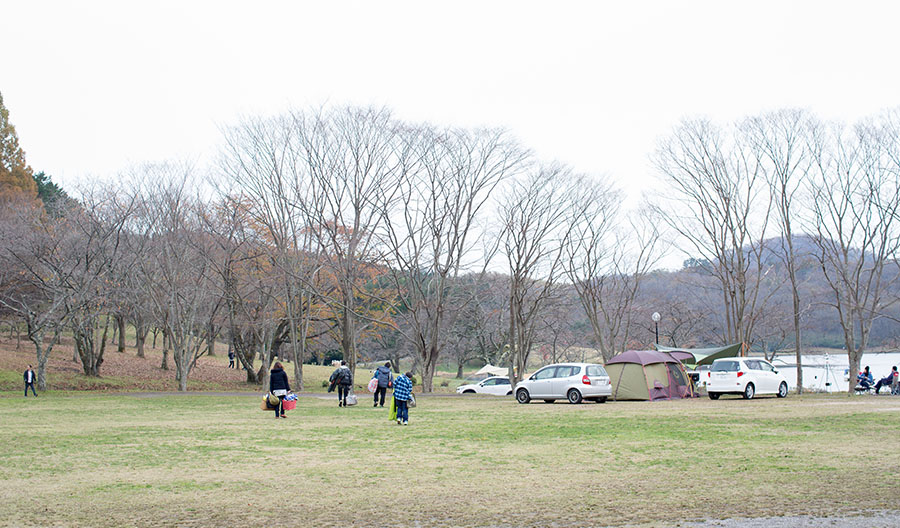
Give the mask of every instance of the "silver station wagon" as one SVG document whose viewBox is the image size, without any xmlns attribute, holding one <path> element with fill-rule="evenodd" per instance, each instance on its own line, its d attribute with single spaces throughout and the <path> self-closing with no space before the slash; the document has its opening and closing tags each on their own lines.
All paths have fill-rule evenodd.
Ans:
<svg viewBox="0 0 900 528">
<path fill-rule="evenodd" d="M 585 400 L 603 403 L 612 394 L 610 379 L 604 367 L 598 364 L 584 363 L 565 363 L 545 366 L 526 379 L 516 385 L 515 396 L 518 402 L 524 404 L 528 403 L 533 399 L 541 399 L 546 402 L 551 403 L 558 399 L 567 399 L 570 403 L 577 404 Z"/>
</svg>

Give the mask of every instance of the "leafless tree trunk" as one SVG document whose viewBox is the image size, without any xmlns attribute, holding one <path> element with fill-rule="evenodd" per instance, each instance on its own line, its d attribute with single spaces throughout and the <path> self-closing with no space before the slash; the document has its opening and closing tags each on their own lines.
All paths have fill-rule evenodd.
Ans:
<svg viewBox="0 0 900 528">
<path fill-rule="evenodd" d="M 578 207 L 574 208 L 576 215 L 571 220 L 573 229 L 566 248 L 565 269 L 591 326 L 596 341 L 605 361 L 624 350 L 633 328 L 635 314 L 633 308 L 643 278 L 660 259 L 659 232 L 650 210 L 640 211 L 630 222 L 630 230 L 614 227 L 619 215 L 621 195 L 604 182 L 597 181 L 592 184 L 585 184 L 575 191 Z"/>
<path fill-rule="evenodd" d="M 509 377 L 513 386 L 524 376 L 533 343 L 538 316 L 554 296 L 560 273 L 563 254 L 571 229 L 572 207 L 574 203 L 571 191 L 586 183 L 583 179 L 575 176 L 567 168 L 560 166 L 546 166 L 533 172 L 506 192 L 506 198 L 501 206 L 500 217 L 502 223 L 501 244 L 509 266 Z"/>
<path fill-rule="evenodd" d="M 891 294 L 898 280 L 898 272 L 884 268 L 896 260 L 900 239 L 900 167 L 895 156 L 897 145 L 888 138 L 896 138 L 896 130 L 888 121 L 859 124 L 851 131 L 837 125 L 822 129 L 814 139 L 812 153 L 816 180 L 811 184 L 813 193 L 811 225 L 817 250 L 816 257 L 833 296 L 830 305 L 836 310 L 844 336 L 851 374 L 859 371 L 860 361 L 868 343 L 873 323 L 898 299 Z M 848 392 L 854 392 L 852 382 Z"/>
<path fill-rule="evenodd" d="M 149 250 L 155 254 L 155 259 L 143 259 L 138 264 L 147 287 L 148 296 L 163 327 L 167 343 L 171 348 L 179 390 L 186 391 L 189 375 L 199 358 L 206 354 L 203 337 L 207 323 L 212 319 L 220 288 L 215 281 L 209 257 L 214 244 L 209 233 L 204 230 L 205 205 L 196 197 L 189 194 L 193 187 L 192 168 L 185 164 L 168 163 L 144 166 L 146 181 L 154 183 L 156 192 L 144 194 L 148 199 L 143 205 L 143 213 L 148 217 L 144 223 L 150 241 Z"/>
<path fill-rule="evenodd" d="M 366 317 L 366 302 L 372 295 L 362 286 L 369 280 L 373 265 L 382 261 L 377 242 L 376 234 L 383 219 L 383 203 L 392 201 L 401 165 L 395 153 L 397 125 L 386 109 L 345 108 L 313 115 L 300 113 L 294 115 L 293 128 L 299 145 L 298 160 L 302 163 L 305 179 L 297 182 L 300 208 L 304 222 L 320 248 L 324 266 L 335 283 L 335 287 L 321 293 L 333 309 L 340 336 L 338 340 L 349 367 L 355 372 L 359 334 L 374 322 L 372 317 Z"/>
<path fill-rule="evenodd" d="M 491 194 L 504 179 L 521 169 L 527 154 L 500 131 L 483 131 L 472 133 L 461 130 L 438 131 L 421 127 L 406 130 L 398 149 L 402 168 L 399 172 L 397 201 L 383 201 L 383 241 L 389 253 L 389 270 L 400 306 L 396 316 L 406 323 L 394 326 L 415 348 L 420 358 L 423 392 L 433 391 L 433 378 L 441 353 L 447 341 L 446 328 L 451 326 L 469 298 L 454 284 L 461 270 L 467 270 L 476 263 L 471 255 L 481 239 L 478 220 Z M 491 255 L 482 255 L 482 267 L 489 261 Z"/>
<path fill-rule="evenodd" d="M 745 125 L 752 146 L 758 159 L 765 169 L 781 231 L 780 250 L 776 252 L 784 263 L 787 270 L 792 294 L 795 354 L 797 369 L 796 389 L 798 394 L 802 393 L 803 387 L 802 369 L 801 304 L 797 272 L 799 261 L 794 245 L 794 224 L 798 216 L 796 197 L 800 189 L 801 182 L 807 178 L 812 161 L 809 149 L 810 132 L 815 125 L 811 116 L 801 110 L 784 110 L 748 120 Z"/>
<path fill-rule="evenodd" d="M 754 340 L 756 323 L 764 311 L 767 298 L 761 286 L 771 266 L 765 259 L 765 243 L 773 195 L 765 191 L 764 173 L 757 158 L 752 155 L 745 137 L 733 129 L 728 133 L 706 121 L 684 121 L 671 137 L 661 143 L 654 162 L 663 176 L 666 195 L 658 206 L 666 222 L 691 249 L 704 270 L 720 282 L 724 319 L 722 339 L 729 343 L 741 342 L 750 347 Z"/>
<path fill-rule="evenodd" d="M 27 338 L 35 345 L 37 372 L 37 387 L 41 390 L 47 390 L 46 365 L 53 348 L 67 322 L 68 313 L 65 308 L 71 292 L 65 287 L 66 277 L 71 273 L 74 265 L 65 251 L 68 232 L 62 219 L 46 217 L 40 205 L 31 203 L 17 203 L 8 200 L 0 206 L 0 308 L 5 308 L 25 321 Z M 19 349 L 19 325 L 11 325 L 10 330 L 15 327 Z M 52 336 L 47 343 L 46 336 Z"/>
</svg>

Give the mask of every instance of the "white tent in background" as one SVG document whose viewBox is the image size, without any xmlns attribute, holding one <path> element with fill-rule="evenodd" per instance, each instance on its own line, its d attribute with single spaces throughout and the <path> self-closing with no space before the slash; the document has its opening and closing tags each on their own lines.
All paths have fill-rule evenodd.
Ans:
<svg viewBox="0 0 900 528">
<path fill-rule="evenodd" d="M 485 366 L 475 373 L 475 376 L 485 375 L 492 376 L 506 376 L 508 373 L 508 369 L 500 367 L 493 366 L 490 364 L 486 364 Z"/>
</svg>

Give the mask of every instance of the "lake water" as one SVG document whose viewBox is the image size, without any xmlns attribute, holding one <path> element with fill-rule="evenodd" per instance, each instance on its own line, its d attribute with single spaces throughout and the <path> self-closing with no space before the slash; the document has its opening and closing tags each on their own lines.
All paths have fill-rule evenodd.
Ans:
<svg viewBox="0 0 900 528">
<path fill-rule="evenodd" d="M 846 354 L 834 355 L 830 354 L 824 355 L 802 355 L 803 381 L 804 387 L 812 390 L 828 392 L 846 392 L 851 381 L 855 384 L 857 372 L 848 373 L 849 361 Z M 900 366 L 900 352 L 891 352 L 887 353 L 867 353 L 862 356 L 860 370 L 868 365 L 876 382 L 890 373 L 892 366 Z M 779 356 L 772 362 L 780 372 L 785 374 L 791 390 L 796 388 L 796 362 L 794 356 Z M 847 379 L 849 373 L 850 381 L 849 383 Z"/>
</svg>

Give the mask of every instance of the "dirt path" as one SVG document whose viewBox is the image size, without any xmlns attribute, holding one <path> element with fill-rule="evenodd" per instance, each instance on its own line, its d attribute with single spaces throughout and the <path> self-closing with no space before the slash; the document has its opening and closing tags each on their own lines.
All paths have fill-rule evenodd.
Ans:
<svg viewBox="0 0 900 528">
<path fill-rule="evenodd" d="M 900 511 L 877 511 L 863 516 L 815 516 L 809 515 L 777 517 L 711 520 L 698 523 L 681 523 L 672 526 L 687 528 L 822 528 L 829 527 L 852 528 L 892 528 L 900 526 Z"/>
</svg>

